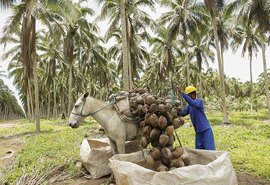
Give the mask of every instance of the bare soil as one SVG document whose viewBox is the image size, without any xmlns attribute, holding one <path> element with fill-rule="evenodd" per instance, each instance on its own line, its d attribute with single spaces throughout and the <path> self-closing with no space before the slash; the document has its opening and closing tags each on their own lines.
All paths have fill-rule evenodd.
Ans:
<svg viewBox="0 0 270 185">
<path fill-rule="evenodd" d="M 2 184 L 1 179 L 2 176 L 5 172 L 10 170 L 14 164 L 16 160 L 16 157 L 24 145 L 26 136 L 34 134 L 35 133 L 31 133 L 27 132 L 28 133 L 23 133 L 15 135 L 8 135 L 4 137 L 0 137 L 0 185 Z M 110 184 L 109 181 L 109 176 L 103 178 L 97 179 L 96 180 L 83 177 L 65 180 L 53 184 L 60 185 L 93 185 Z M 259 177 L 255 177 L 244 172 L 237 172 L 237 176 L 238 182 L 239 185 L 270 185 L 270 181 L 266 181 L 265 179 Z M 0 129 L 3 128 L 12 127 L 16 126 L 16 125 L 18 121 L 14 120 L 15 121 L 4 122 L 6 123 L 0 123 Z"/>
</svg>

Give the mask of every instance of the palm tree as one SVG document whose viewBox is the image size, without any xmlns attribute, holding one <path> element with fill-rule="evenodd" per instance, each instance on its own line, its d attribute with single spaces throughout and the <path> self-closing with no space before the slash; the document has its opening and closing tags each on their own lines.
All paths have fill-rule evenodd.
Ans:
<svg viewBox="0 0 270 185">
<path fill-rule="evenodd" d="M 166 43 L 167 49 L 167 51 L 171 49 L 170 45 L 172 41 L 176 39 L 176 38 L 180 33 L 182 37 L 183 35 L 183 45 L 185 49 L 185 54 L 188 54 L 188 35 L 192 32 L 197 32 L 199 21 L 200 14 L 198 12 L 198 6 L 195 4 L 196 2 L 192 0 L 177 0 L 170 1 L 166 0 L 162 0 L 161 3 L 162 6 L 166 6 L 171 8 L 171 11 L 165 13 L 161 16 L 159 20 L 159 24 L 163 25 L 167 25 L 168 23 L 168 30 L 169 30 Z M 186 77 L 188 86 L 190 83 L 189 59 L 189 58 L 190 57 L 186 56 L 185 55 L 185 59 L 187 70 L 187 75 Z M 170 66 L 171 61 L 167 61 L 167 62 Z"/>
<path fill-rule="evenodd" d="M 246 52 L 248 53 L 249 63 L 250 69 L 249 67 L 250 77 L 250 109 L 253 110 L 253 103 L 252 105 L 253 99 L 253 86 L 252 67 L 252 62 L 253 54 L 257 55 L 258 50 L 258 46 L 260 46 L 260 39 L 258 36 L 258 34 L 256 26 L 255 26 L 244 24 L 243 21 L 241 25 L 236 27 L 235 32 L 234 38 L 231 44 L 233 50 L 236 51 L 242 44 L 242 56 L 244 56 Z"/>
<path fill-rule="evenodd" d="M 31 0 L 32 1 L 21 2 L 15 9 L 17 10 L 16 14 L 10 22 L 5 26 L 4 33 L 4 37 L 9 37 L 14 31 L 18 29 L 20 24 L 20 20 L 22 20 L 21 27 L 21 56 L 20 60 L 22 61 L 24 69 L 25 81 L 27 81 L 27 87 L 29 91 L 29 95 L 31 96 L 31 83 L 30 79 L 33 77 L 34 84 L 35 100 L 35 110 L 36 128 L 36 132 L 39 133 L 40 131 L 40 124 L 39 101 L 39 95 L 37 74 L 36 39 L 36 19 L 38 18 L 43 22 L 48 23 L 48 17 L 43 15 L 48 15 L 48 12 L 46 8 L 47 3 Z M 71 7 L 68 0 L 66 4 L 61 1 L 50 1 L 53 5 L 57 4 L 62 7 L 61 12 L 67 11 L 66 7 Z"/>
<path fill-rule="evenodd" d="M 0 0 L 0 8 L 4 8 L 5 9 L 9 8 L 12 4 L 16 2 L 16 0 Z"/>
<path fill-rule="evenodd" d="M 219 25 L 217 24 L 219 24 L 218 20 L 219 12 L 221 12 L 224 6 L 225 5 L 224 0 L 219 1 L 209 0 L 204 0 L 204 2 L 206 6 L 206 8 L 209 14 L 211 26 L 212 26 L 214 35 L 214 41 L 216 49 L 216 54 L 218 62 L 219 74 L 220 78 L 221 90 L 221 98 L 222 102 L 221 103 L 223 111 L 223 123 L 229 122 L 228 121 L 228 115 L 226 101 L 225 85 L 224 78 L 224 70 L 222 52 L 221 54 L 222 49 L 220 46 L 219 33 L 219 29 L 218 31 Z"/>
<path fill-rule="evenodd" d="M 249 25 L 257 25 L 260 42 L 260 44 L 262 51 L 263 69 L 264 73 L 265 91 L 267 99 L 267 105 L 269 114 L 270 116 L 270 99 L 269 86 L 269 82 L 267 79 L 267 69 L 265 51 L 266 53 L 265 45 L 266 41 L 265 34 L 270 32 L 270 2 L 266 0 L 239 0 L 240 8 L 239 16 L 243 17 L 244 22 L 245 22 Z"/>
<path fill-rule="evenodd" d="M 150 26 L 151 29 L 153 29 L 155 24 L 151 18 L 143 11 L 138 8 L 140 6 L 150 7 L 153 11 L 155 5 L 153 0 L 146 1 L 142 0 L 128 1 L 124 0 L 120 1 L 109 0 L 107 1 L 101 0 L 97 0 L 98 4 L 104 3 L 101 10 L 101 14 L 97 19 L 102 19 L 109 18 L 110 25 L 106 34 L 104 38 L 109 38 L 113 33 L 121 27 L 122 33 L 122 42 L 123 58 L 122 56 L 123 64 L 123 78 L 125 78 L 124 89 L 133 88 L 133 79 L 134 75 L 132 74 L 134 67 L 133 62 L 137 62 L 131 59 L 131 55 L 137 51 L 134 48 L 135 45 L 138 45 L 134 39 L 138 33 L 144 35 L 144 39 L 147 39 L 146 25 Z"/>
</svg>

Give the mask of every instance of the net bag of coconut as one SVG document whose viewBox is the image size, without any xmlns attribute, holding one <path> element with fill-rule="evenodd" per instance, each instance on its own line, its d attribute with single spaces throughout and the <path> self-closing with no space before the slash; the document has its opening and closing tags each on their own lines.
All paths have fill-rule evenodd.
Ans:
<svg viewBox="0 0 270 185">
<path fill-rule="evenodd" d="M 109 159 L 110 161 L 110 166 L 114 174 L 116 180 L 116 184 L 121 185 L 151 185 L 194 185 L 236 185 L 238 184 L 235 172 L 229 157 L 229 153 L 224 151 L 212 151 L 192 149 L 185 148 L 184 150 L 188 156 L 190 162 L 188 166 L 178 168 L 168 171 L 158 172 L 151 169 L 145 161 L 145 152 L 137 152 L 129 154 L 120 154 L 116 155 Z"/>
</svg>

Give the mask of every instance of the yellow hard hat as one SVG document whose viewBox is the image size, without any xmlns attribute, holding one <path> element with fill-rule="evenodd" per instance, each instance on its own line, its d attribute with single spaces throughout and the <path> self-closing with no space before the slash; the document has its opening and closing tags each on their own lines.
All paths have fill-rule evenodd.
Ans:
<svg viewBox="0 0 270 185">
<path fill-rule="evenodd" d="M 197 90 L 196 88 L 192 86 L 188 86 L 187 88 L 186 86 L 185 93 L 188 94 Z"/>
</svg>

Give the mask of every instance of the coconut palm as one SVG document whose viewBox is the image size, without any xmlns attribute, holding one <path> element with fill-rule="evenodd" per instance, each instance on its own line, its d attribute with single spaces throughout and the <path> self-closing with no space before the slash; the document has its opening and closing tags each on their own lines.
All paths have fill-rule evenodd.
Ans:
<svg viewBox="0 0 270 185">
<path fill-rule="evenodd" d="M 109 18 L 109 22 L 110 24 L 107 32 L 104 38 L 108 38 L 111 34 L 112 35 L 115 30 L 119 29 L 121 23 L 122 33 L 122 42 L 123 58 L 122 56 L 123 64 L 123 71 L 124 89 L 128 89 L 132 88 L 133 84 L 133 76 L 132 71 L 134 65 L 130 55 L 135 52 L 134 45 L 138 45 L 134 39 L 138 33 L 144 32 L 145 39 L 147 39 L 146 25 L 148 25 L 153 29 L 155 24 L 148 14 L 138 8 L 141 6 L 148 7 L 154 9 L 154 0 L 144 1 L 145 0 L 125 1 L 127 0 L 119 1 L 111 0 L 107 1 L 101 0 L 97 0 L 98 4 L 104 3 L 101 10 L 101 14 L 99 17 L 99 19 Z"/>
<path fill-rule="evenodd" d="M 48 23 L 48 17 L 43 15 L 48 15 L 47 6 L 47 1 L 46 3 L 38 1 L 30 0 L 32 1 L 24 1 L 16 6 L 15 10 L 17 10 L 11 18 L 9 23 L 5 26 L 4 31 L 4 38 L 9 36 L 21 27 L 21 57 L 20 59 L 23 64 L 24 70 L 24 78 L 27 83 L 28 93 L 31 97 L 31 83 L 30 79 L 34 78 L 33 79 L 34 83 L 35 101 L 35 110 L 36 128 L 36 132 L 39 133 L 40 131 L 39 105 L 39 96 L 38 87 L 36 55 L 36 19 L 40 19 L 43 22 Z M 49 1 L 50 3 L 61 6 L 61 12 L 65 12 L 67 10 L 71 10 L 70 7 L 71 4 L 68 0 L 66 4 L 61 1 Z M 72 11 L 68 12 L 72 15 Z M 69 7 L 68 9 L 65 7 Z"/>
<path fill-rule="evenodd" d="M 250 69 L 249 67 L 250 77 L 250 109 L 253 110 L 253 103 L 252 105 L 253 99 L 253 86 L 252 67 L 252 63 L 253 55 L 255 54 L 256 57 L 258 50 L 259 45 L 260 47 L 260 39 L 259 39 L 257 30 L 256 26 L 248 25 L 243 23 L 236 27 L 234 37 L 231 44 L 233 50 L 236 51 L 241 45 L 242 47 L 242 56 L 243 56 L 247 53 L 248 53 L 249 63 Z"/>
<path fill-rule="evenodd" d="M 170 1 L 166 0 L 162 0 L 161 3 L 162 6 L 170 7 L 170 11 L 163 14 L 158 21 L 159 21 L 159 24 L 166 26 L 168 25 L 168 29 L 169 31 L 167 37 L 166 44 L 168 52 L 171 48 L 170 45 L 172 41 L 176 39 L 179 35 L 183 36 L 183 45 L 185 49 L 185 53 L 188 54 L 188 35 L 192 32 L 197 32 L 199 21 L 200 14 L 199 14 L 198 10 L 198 6 L 196 5 L 196 1 L 190 0 L 177 0 Z M 190 84 L 189 58 L 190 57 L 186 56 L 185 59 L 187 70 L 187 75 L 186 77 L 187 81 L 187 85 Z M 170 65 L 171 61 L 170 62 L 170 58 L 168 58 L 167 64 Z"/>
<path fill-rule="evenodd" d="M 221 103 L 223 111 L 223 123 L 228 122 L 228 115 L 226 101 L 226 94 L 224 76 L 224 66 L 222 52 L 224 51 L 224 47 L 219 47 L 227 40 L 221 40 L 220 33 L 224 33 L 221 26 L 219 25 L 223 23 L 224 22 L 220 22 L 220 17 L 223 13 L 224 12 L 228 12 L 223 14 L 226 15 L 230 16 L 231 12 L 235 9 L 236 5 L 235 3 L 230 4 L 226 6 L 224 0 L 217 1 L 211 0 L 204 0 L 208 14 L 210 19 L 210 23 L 213 30 L 214 40 L 216 50 L 216 54 L 218 62 L 219 74 L 220 78 L 221 90 Z M 227 37 L 222 37 L 225 38 Z"/>
<path fill-rule="evenodd" d="M 243 18 L 243 21 L 247 23 L 247 25 L 257 25 L 260 42 L 262 44 L 260 44 L 262 52 L 262 56 L 263 66 L 264 75 L 265 91 L 267 99 L 267 105 L 269 114 L 270 116 L 270 97 L 269 86 L 269 82 L 267 79 L 267 69 L 265 52 L 266 52 L 265 46 L 266 40 L 265 34 L 270 32 L 270 2 L 266 0 L 238 0 L 240 8 L 239 16 Z"/>
<path fill-rule="evenodd" d="M 168 94 L 169 90 L 174 88 L 173 82 L 177 82 L 180 80 L 173 74 L 176 73 L 176 69 L 175 65 L 178 57 L 181 58 L 183 54 L 181 52 L 178 46 L 176 41 L 172 41 L 170 44 L 170 49 L 167 48 L 166 42 L 168 31 L 164 28 L 159 28 L 157 31 L 157 36 L 152 38 L 150 41 L 150 45 L 152 49 L 150 53 L 150 59 L 147 64 L 147 66 L 142 80 L 142 84 L 144 87 L 151 88 L 155 93 L 160 95 L 164 95 Z M 170 60 L 170 64 L 166 63 Z"/>
</svg>

